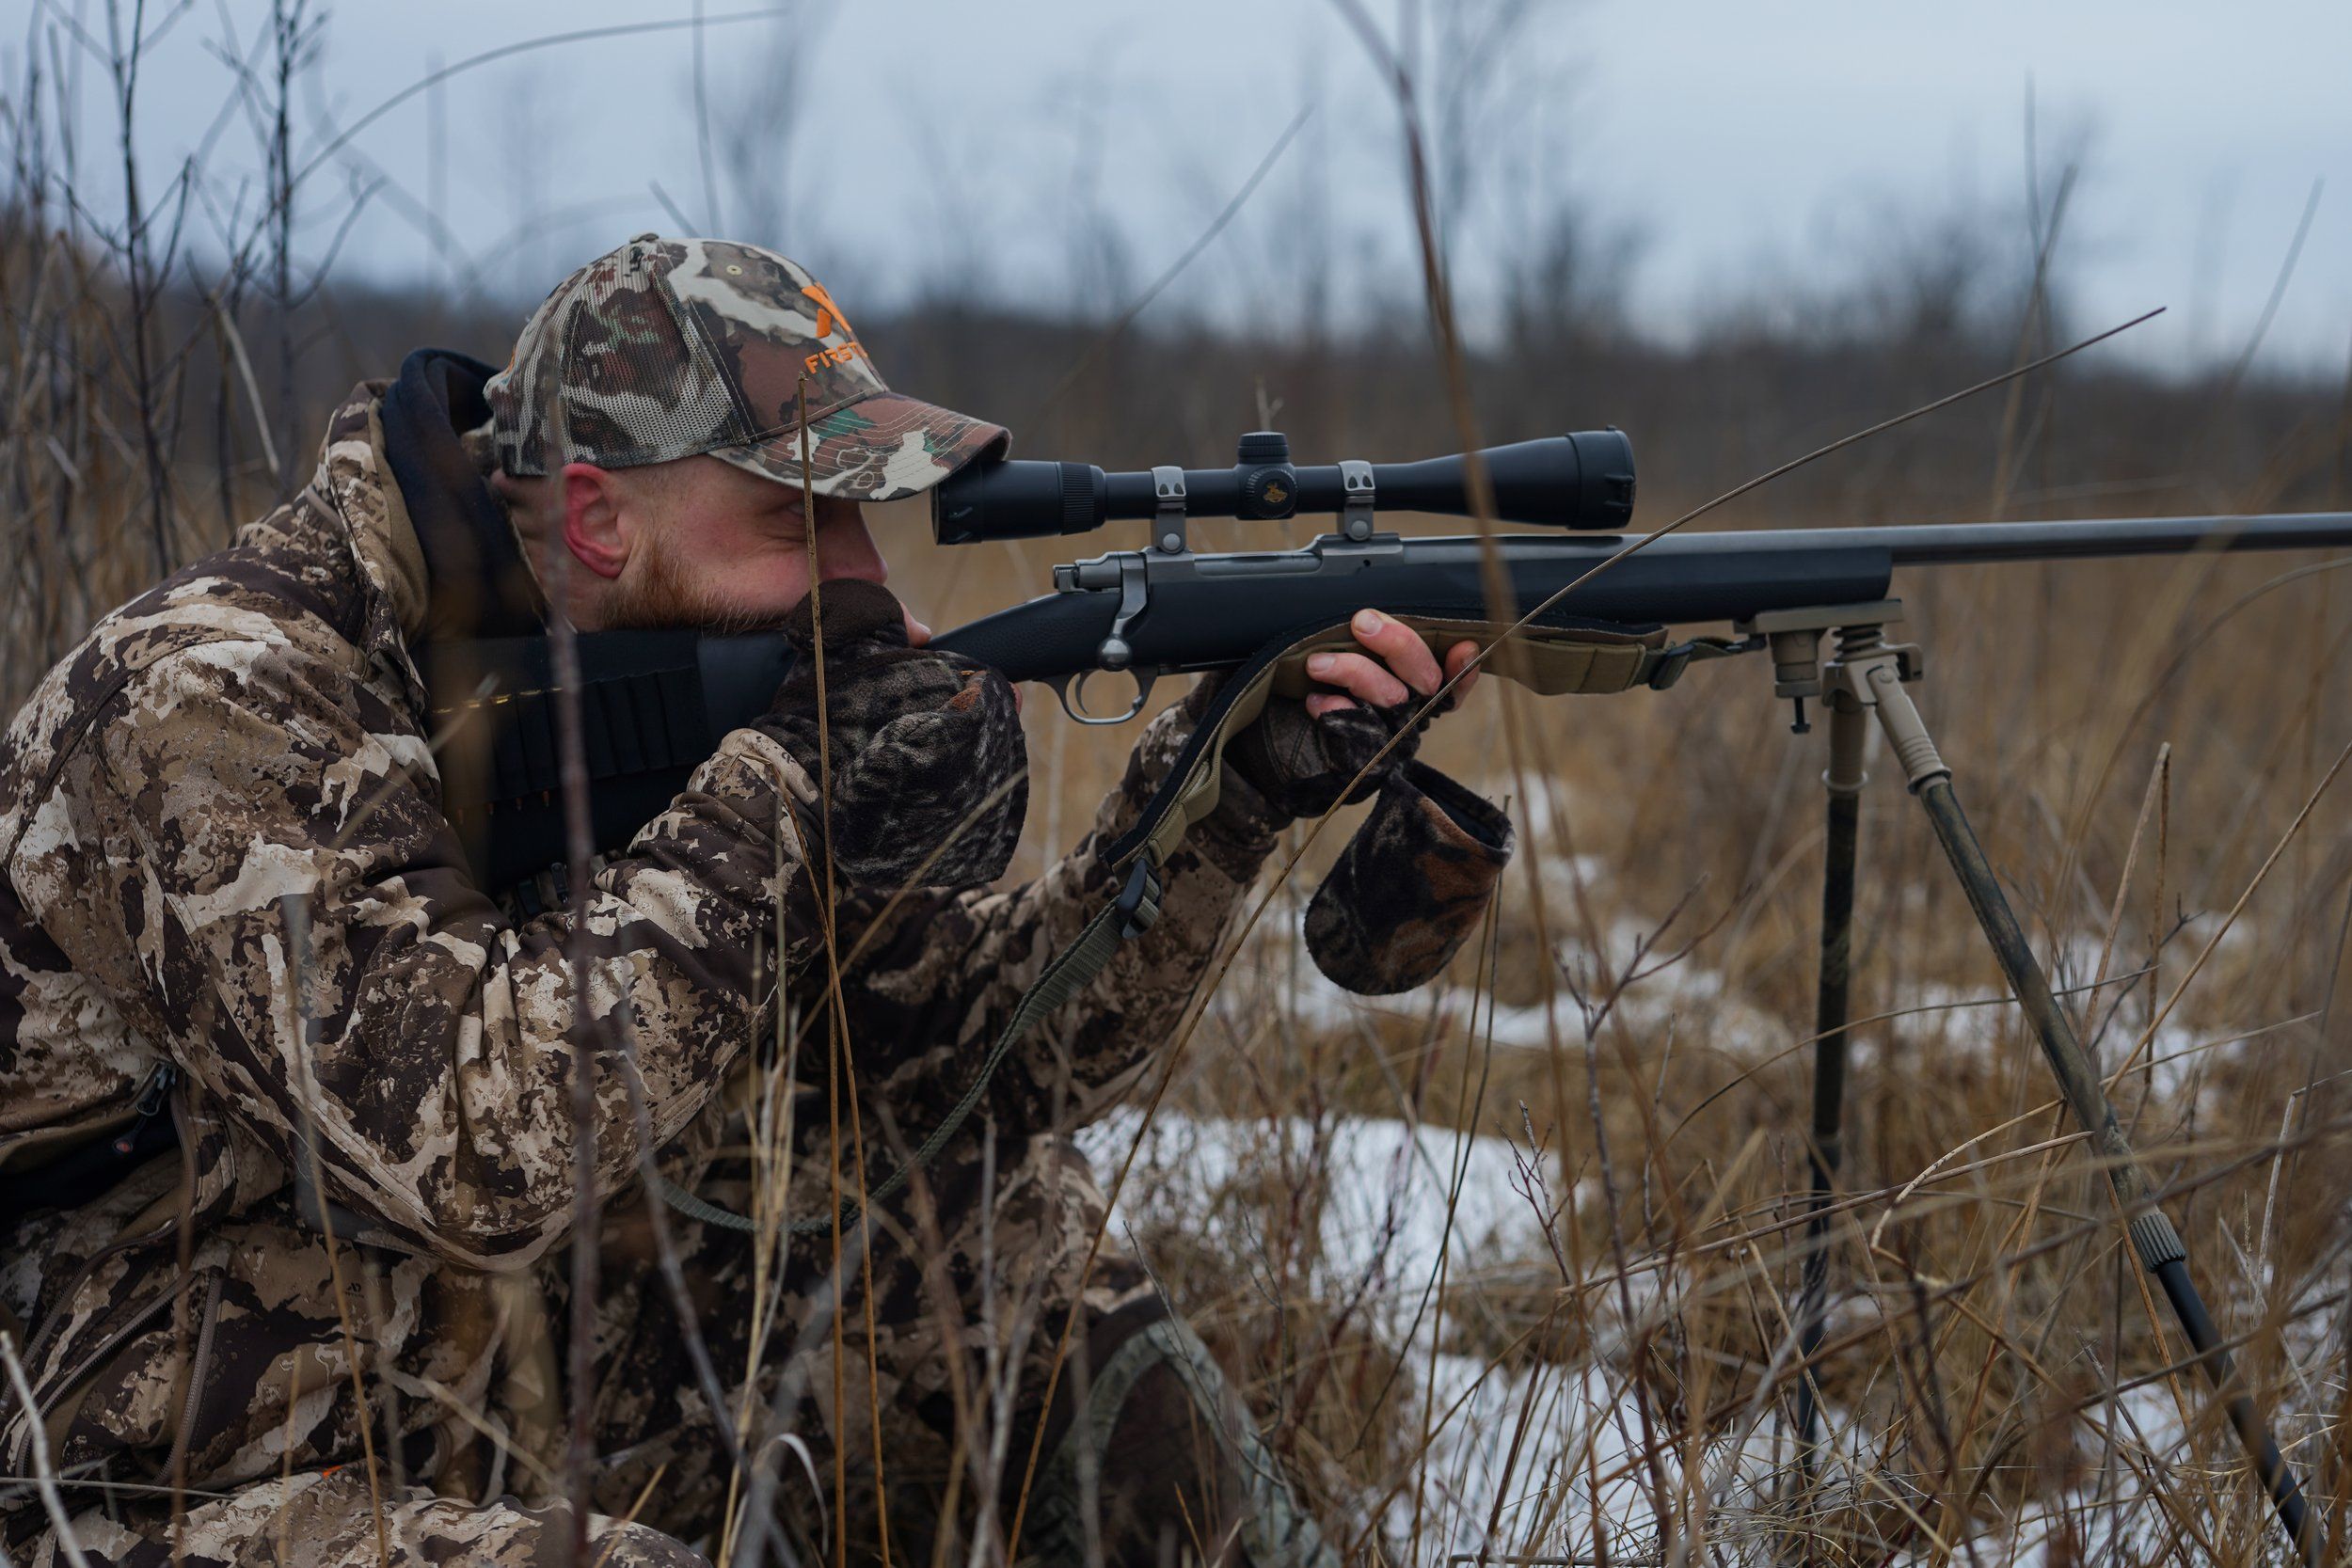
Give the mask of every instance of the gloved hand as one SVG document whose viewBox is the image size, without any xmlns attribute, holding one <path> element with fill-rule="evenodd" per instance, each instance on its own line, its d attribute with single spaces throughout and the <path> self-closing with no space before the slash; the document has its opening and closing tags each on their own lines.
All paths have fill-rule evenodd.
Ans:
<svg viewBox="0 0 2352 1568">
<path fill-rule="evenodd" d="M 1018 843 L 1027 801 L 1025 742 L 1011 686 L 997 672 L 948 655 L 909 645 L 903 609 L 892 594 L 876 583 L 844 578 L 825 584 L 821 593 L 832 852 L 836 875 L 854 886 L 893 889 L 914 882 L 935 886 L 988 882 L 1004 874 Z M 799 657 L 763 723 L 815 782 L 819 778 L 818 712 L 811 606 L 804 600 L 783 628 Z"/>
<path fill-rule="evenodd" d="M 1514 848 L 1513 827 L 1500 807 L 1418 760 L 1385 779 L 1376 802 L 1311 900 L 1302 924 L 1306 946 L 1317 968 L 1334 983 L 1358 995 L 1395 994 L 1422 985 L 1441 972 L 1481 922 Z"/>
<path fill-rule="evenodd" d="M 1384 616 L 1358 616 L 1353 628 L 1367 653 L 1332 655 L 1310 673 L 1348 693 L 1270 700 L 1259 720 L 1226 743 L 1226 764 L 1282 819 L 1319 816 L 1342 802 L 1375 801 L 1311 901 L 1303 926 L 1308 953 L 1327 978 L 1358 994 L 1389 994 L 1417 988 L 1440 973 L 1481 921 L 1513 849 L 1511 823 L 1493 804 L 1415 758 L 1428 721 L 1455 705 L 1475 677 L 1465 677 L 1443 703 L 1423 714 L 1424 695 L 1465 666 L 1471 648 L 1464 643 L 1450 650 L 1443 669 L 1411 630 Z"/>
<path fill-rule="evenodd" d="M 1341 793 L 1391 737 L 1412 725 L 1347 798 L 1349 804 L 1368 799 L 1412 760 L 1428 720 L 1456 707 L 1479 681 L 1475 671 L 1465 672 L 1476 646 L 1466 640 L 1448 649 L 1442 664 L 1409 626 L 1368 609 L 1353 617 L 1349 626 L 1361 651 L 1326 650 L 1308 660 L 1309 675 L 1327 689 L 1298 700 L 1273 698 L 1256 722 L 1227 743 L 1226 761 L 1284 819 L 1321 816 L 1338 802 Z M 1452 677 L 1460 677 L 1438 708 L 1413 721 L 1427 697 Z"/>
<path fill-rule="evenodd" d="M 1413 760 L 1429 718 L 1415 722 L 1411 717 L 1423 704 L 1418 695 L 1386 708 L 1360 704 L 1313 716 L 1303 699 L 1270 697 L 1258 720 L 1226 743 L 1225 761 L 1285 820 L 1318 817 L 1342 802 L 1342 794 L 1361 772 L 1363 780 L 1345 795 L 1345 803 L 1356 804 L 1369 799 Z M 1402 733 L 1384 756 L 1381 749 Z"/>
</svg>

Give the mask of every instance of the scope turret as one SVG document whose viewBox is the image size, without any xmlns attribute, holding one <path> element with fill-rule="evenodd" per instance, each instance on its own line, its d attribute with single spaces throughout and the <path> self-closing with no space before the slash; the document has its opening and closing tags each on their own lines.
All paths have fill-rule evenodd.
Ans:
<svg viewBox="0 0 2352 1568">
<path fill-rule="evenodd" d="M 1154 471 L 1108 473 L 1091 465 L 1030 460 L 975 462 L 933 490 L 934 538 L 945 545 L 1086 532 L 1114 519 L 1150 519 L 1170 501 Z M 1614 428 L 1513 443 L 1482 451 L 1498 521 L 1580 530 L 1621 530 L 1631 521 L 1636 473 L 1629 439 Z M 1365 495 L 1349 487 L 1345 470 L 1358 465 L 1293 466 L 1286 438 L 1275 431 L 1244 435 L 1233 467 L 1181 470 L 1184 515 L 1275 519 L 1300 514 L 1338 513 Z M 1456 454 L 1406 463 L 1361 465 L 1372 480 L 1371 504 L 1381 511 L 1472 515 L 1465 457 Z"/>
</svg>

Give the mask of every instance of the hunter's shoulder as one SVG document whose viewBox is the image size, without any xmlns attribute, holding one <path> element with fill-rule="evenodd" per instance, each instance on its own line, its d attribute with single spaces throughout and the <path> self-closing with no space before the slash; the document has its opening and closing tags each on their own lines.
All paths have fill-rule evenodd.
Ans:
<svg viewBox="0 0 2352 1568">
<path fill-rule="evenodd" d="M 283 516 L 309 504 L 307 499 L 281 507 L 243 531 L 232 546 L 185 565 L 145 593 L 101 617 L 75 649 L 56 666 L 40 689 L 67 710 L 95 703 L 165 658 L 190 649 L 219 643 L 239 650 L 233 657 L 256 658 L 279 649 L 316 656 L 357 647 L 366 628 L 367 608 L 348 562 L 310 546 L 283 526 Z"/>
<path fill-rule="evenodd" d="M 152 588 L 100 618 L 72 651 L 53 667 L 14 718 L 0 747 L 0 813 L 11 810 L 110 705 L 177 656 L 197 656 L 233 685 L 239 672 L 290 662 L 348 672 L 354 685 L 364 680 L 367 656 L 386 656 L 399 664 L 399 594 L 421 591 L 421 568 L 383 460 L 379 415 L 382 382 L 363 382 L 329 413 L 316 470 L 298 493 L 242 528 L 229 546 L 180 568 Z"/>
<path fill-rule="evenodd" d="M 198 707 L 218 714 L 221 702 L 248 710 L 264 725 L 294 689 L 347 705 L 367 678 L 358 644 L 368 617 L 363 598 L 320 552 L 286 547 L 258 525 L 230 548 L 191 563 L 98 621 L 76 647 L 48 672 L 0 738 L 0 854 L 17 839 L 23 820 L 50 792 L 76 782 L 67 765 L 94 733 L 122 724 L 168 727 Z M 191 703 L 199 691 L 219 701 Z"/>
</svg>

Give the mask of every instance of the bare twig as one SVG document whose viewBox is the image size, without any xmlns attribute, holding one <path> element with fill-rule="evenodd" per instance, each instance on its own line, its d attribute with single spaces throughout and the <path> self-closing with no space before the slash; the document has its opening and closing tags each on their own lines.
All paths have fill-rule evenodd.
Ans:
<svg viewBox="0 0 2352 1568">
<path fill-rule="evenodd" d="M 29 1436 L 29 1449 L 37 1488 L 51 1523 L 57 1550 L 75 1568 L 89 1568 L 65 1507 L 49 1454 L 47 1430 L 11 1335 L 0 1331 L 0 1361 L 4 1361 L 19 1409 L 24 1412 Z"/>
<path fill-rule="evenodd" d="M 1030 413 L 1027 425 L 1038 425 L 1103 355 L 1232 222 L 1314 113 L 1311 103 L 1295 116 L 1232 198 L 1190 245 L 1098 333 L 1079 358 Z"/>
<path fill-rule="evenodd" d="M 2325 184 L 2324 179 L 2315 179 L 2272 287 L 2246 345 L 2225 381 L 2225 401 L 2242 385 L 2271 325 L 2293 276 L 2320 203 Z"/>
</svg>

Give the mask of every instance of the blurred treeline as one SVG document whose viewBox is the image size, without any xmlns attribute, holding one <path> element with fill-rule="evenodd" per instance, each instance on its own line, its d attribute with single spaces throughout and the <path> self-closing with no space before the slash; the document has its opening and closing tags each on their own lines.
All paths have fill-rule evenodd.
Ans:
<svg viewBox="0 0 2352 1568">
<path fill-rule="evenodd" d="M 119 261 L 74 237 L 23 192 L 0 218 L 0 318 L 8 364 L 0 388 L 6 552 L 20 562 L 56 559 L 69 580 L 41 577 L 45 649 L 54 654 L 92 615 L 160 568 L 224 543 L 232 528 L 308 474 L 324 416 L 356 381 L 390 374 L 412 347 L 446 346 L 502 363 L 526 309 L 323 281 L 281 312 L 267 293 L 189 266 L 135 288 Z M 1130 324 L 942 299 L 854 319 L 893 387 L 1011 425 L 1017 452 L 1128 467 L 1223 463 L 1236 435 L 1269 422 L 1288 432 L 1300 460 L 1420 458 L 1458 445 L 1435 349 L 1422 320 L 1402 312 L 1375 331 L 1267 337 L 1188 322 Z M 1631 331 L 1614 312 L 1515 313 L 1505 329 L 1466 349 L 1479 432 L 1489 443 L 1613 423 L 1634 436 L 1649 525 L 1787 458 L 2045 352 L 2048 334 L 2002 325 L 1956 296 L 1965 280 L 1915 276 L 1799 315 L 1741 321 L 1696 347 L 1668 347 Z M 2340 506 L 2352 485 L 2345 388 L 2215 374 L 2184 382 L 2101 367 L 2088 355 L 1868 442 L 1748 497 L 1726 518 L 1795 525 Z M 827 280 L 845 305 L 859 298 L 855 277 Z M 8 670 L 7 694 L 21 692 L 27 666 Z M 513 279 L 517 298 L 543 280 Z"/>
<path fill-rule="evenodd" d="M 42 6 L 0 86 L 0 546 L 9 561 L 0 698 L 12 701 L 94 615 L 229 534 L 308 477 L 323 417 L 357 380 L 391 374 L 409 349 L 433 344 L 502 362 L 522 318 L 561 275 L 644 226 L 615 218 L 609 234 L 555 214 L 529 243 L 469 250 L 444 228 L 435 192 L 411 193 L 362 156 L 347 130 L 294 107 L 318 65 L 327 18 L 307 0 L 275 0 L 239 28 L 225 9 L 213 43 L 228 99 L 206 141 L 176 169 L 143 168 L 134 151 L 144 43 L 178 19 L 106 8 L 103 27 Z M 1625 309 L 1643 264 L 1640 236 L 1590 209 L 1530 117 L 1554 85 L 1507 66 L 1533 12 L 1516 0 L 1471 0 L 1435 18 L 1421 58 L 1436 235 L 1462 249 L 1471 413 L 1486 443 L 1613 423 L 1634 437 L 1649 526 L 1794 455 L 2109 326 L 2069 308 L 2064 222 L 2074 164 L 2012 208 L 1958 189 L 1880 214 L 1864 264 L 1745 283 L 1681 341 L 1637 330 Z M 1461 444 L 1425 302 L 1410 272 L 1343 281 L 1334 267 L 1326 113 L 1241 219 L 1274 232 L 1200 237 L 1262 261 L 1245 319 L 1216 316 L 1136 275 L 1171 258 L 1136 256 L 1085 184 L 1073 182 L 1059 289 L 992 286 L 978 268 L 862 269 L 789 204 L 788 166 L 818 134 L 789 108 L 822 7 L 803 3 L 740 54 L 744 78 L 695 82 L 695 111 L 731 195 L 729 236 L 771 245 L 818 267 L 895 388 L 1009 424 L 1017 452 L 1121 467 L 1221 464 L 1241 431 L 1275 425 L 1302 461 L 1415 459 Z M 1708 526 L 2341 507 L 2352 492 L 2352 386 L 2268 377 L 2250 346 L 2234 370 L 2157 378 L 2100 349 L 1850 450 L 1744 499 Z M 357 280 L 344 251 L 361 211 L 390 206 L 456 259 L 399 290 Z M 208 171 L 223 137 L 248 135 L 261 179 Z"/>
</svg>

